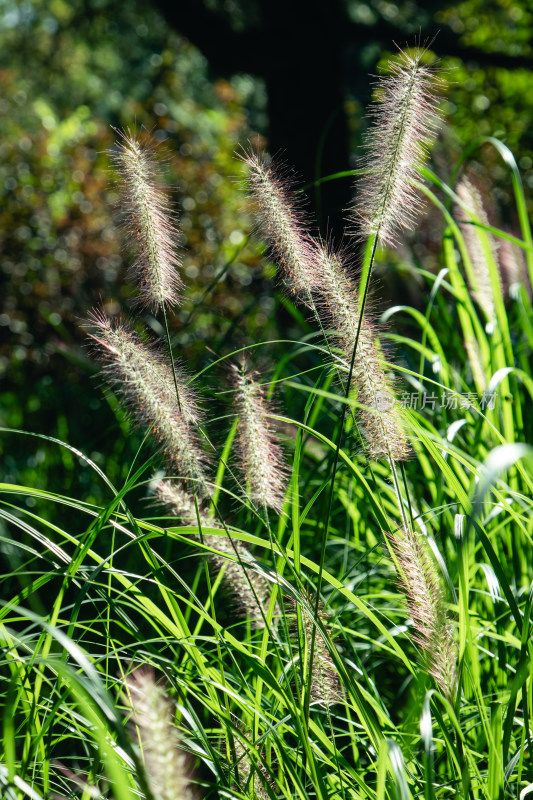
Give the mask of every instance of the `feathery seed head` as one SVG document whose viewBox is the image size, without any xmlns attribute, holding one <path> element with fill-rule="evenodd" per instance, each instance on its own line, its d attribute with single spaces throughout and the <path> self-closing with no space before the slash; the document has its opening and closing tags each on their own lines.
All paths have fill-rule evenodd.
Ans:
<svg viewBox="0 0 533 800">
<path fill-rule="evenodd" d="M 271 592 L 269 582 L 251 566 L 251 553 L 243 542 L 232 538 L 219 520 L 200 508 L 200 523 L 202 527 L 220 529 L 225 535 L 202 534 L 201 542 L 217 552 L 206 552 L 210 570 L 214 576 L 224 569 L 222 587 L 226 595 L 231 601 L 236 611 L 249 619 L 252 628 L 259 629 L 264 628 Z M 161 480 L 155 491 L 155 498 L 185 523 L 191 525 L 197 525 L 196 508 L 192 497 L 173 481 Z M 275 614 L 273 628 L 276 624 L 277 614 Z M 194 538 L 200 542 L 199 535 Z"/>
<path fill-rule="evenodd" d="M 406 598 L 409 611 L 413 620 L 416 633 L 413 638 L 426 655 L 428 670 L 441 690 L 449 699 L 453 699 L 456 686 L 457 668 L 457 651 L 453 635 L 453 627 L 450 622 L 445 602 L 442 578 L 429 551 L 427 543 L 422 535 L 403 530 L 395 533 L 385 532 L 386 537 L 398 560 L 400 568 L 398 583 Z"/>
<path fill-rule="evenodd" d="M 259 233 L 268 243 L 274 257 L 283 268 L 285 280 L 292 292 L 301 294 L 304 299 L 316 281 L 314 242 L 308 232 L 305 217 L 301 208 L 301 199 L 290 187 L 290 180 L 284 173 L 283 167 L 270 161 L 263 155 L 250 151 L 242 155 L 242 159 L 249 168 L 248 180 L 250 193 L 254 201 L 253 206 L 254 214 Z"/>
<path fill-rule="evenodd" d="M 285 186 L 259 156 L 252 153 L 244 158 L 250 169 L 250 181 L 262 232 L 269 241 L 273 250 L 285 268 L 285 277 L 292 288 L 300 292 L 303 302 L 310 303 L 317 314 L 324 318 L 324 327 L 331 328 L 346 362 L 350 363 L 359 323 L 359 303 L 355 288 L 346 271 L 346 258 L 343 252 L 337 253 L 328 245 L 319 244 L 307 232 L 303 223 L 291 206 L 292 199 Z M 389 457 L 396 461 L 408 459 L 410 450 L 403 428 L 402 409 L 395 401 L 393 383 L 384 370 L 375 335 L 366 315 L 360 330 L 353 377 L 353 387 L 361 410 L 359 415 L 362 434 L 366 442 L 369 457 L 376 459 Z"/>
<path fill-rule="evenodd" d="M 272 781 L 265 766 L 257 755 L 254 759 L 250 754 L 252 750 L 258 750 L 252 746 L 254 745 L 244 744 L 240 736 L 234 736 L 235 761 L 235 765 L 241 790 L 245 791 L 252 783 L 253 797 L 257 800 L 269 800 L 269 795 L 264 783 L 271 785 Z M 239 726 L 243 735 L 250 732 Z M 231 771 L 235 774 L 235 768 Z"/>
<path fill-rule="evenodd" d="M 506 297 L 513 297 L 518 285 L 524 286 L 527 294 L 531 298 L 531 285 L 529 281 L 527 266 L 524 250 L 506 239 L 500 239 L 498 250 L 498 265 L 503 288 Z"/>
<path fill-rule="evenodd" d="M 456 193 L 463 205 L 457 204 L 455 208 L 455 216 L 460 225 L 465 245 L 472 263 L 472 271 L 467 273 L 473 296 L 484 312 L 489 322 L 495 322 L 496 314 L 493 291 L 487 259 L 484 249 L 482 236 L 487 236 L 492 258 L 497 261 L 498 244 L 492 235 L 479 230 L 475 223 L 490 225 L 481 193 L 470 178 L 464 175 L 456 186 Z"/>
<path fill-rule="evenodd" d="M 425 160 L 429 146 L 435 137 L 439 123 L 438 99 L 436 91 L 441 85 L 432 70 L 422 64 L 423 50 L 418 50 L 411 56 L 401 51 L 400 61 L 393 64 L 389 76 L 377 78 L 378 98 L 369 113 L 371 123 L 364 141 L 367 152 L 363 163 L 369 172 L 359 180 L 357 197 L 353 208 L 357 235 L 362 239 L 375 234 L 380 242 L 391 246 L 395 244 L 401 231 L 412 228 L 422 204 L 419 194 L 412 184 L 412 180 L 417 178 L 417 169 Z"/>
<path fill-rule="evenodd" d="M 376 460 L 389 457 L 396 462 L 409 458 L 410 450 L 405 432 L 401 406 L 396 401 L 393 381 L 386 372 L 376 333 L 366 313 L 360 326 L 353 371 L 351 392 L 357 394 L 359 428 L 364 439 L 368 456 Z M 328 245 L 318 248 L 317 269 L 320 290 L 316 295 L 316 301 L 324 322 L 324 327 L 332 329 L 334 337 L 346 364 L 350 363 L 359 325 L 360 316 L 359 299 L 354 285 L 348 274 L 345 254 L 336 252 Z"/>
<path fill-rule="evenodd" d="M 232 365 L 232 375 L 235 392 L 235 404 L 239 420 L 237 432 L 238 440 L 238 450 L 243 477 L 248 485 L 252 501 L 261 506 L 268 506 L 280 512 L 286 488 L 286 469 L 282 451 L 268 418 L 270 410 L 266 395 L 265 387 L 258 382 L 259 374 L 248 369 L 244 360 L 239 364 Z"/>
<path fill-rule="evenodd" d="M 135 332 L 124 323 L 113 323 L 102 311 L 95 311 L 90 318 L 94 331 L 90 337 L 98 343 L 97 356 L 105 363 L 104 372 L 108 384 L 117 390 L 137 424 L 150 428 L 166 460 L 177 472 L 193 493 L 203 496 L 210 494 L 204 467 L 206 460 L 195 429 L 200 417 L 196 401 L 183 376 L 176 374 L 180 401 L 178 405 L 172 372 L 160 352 L 153 346 L 144 344 Z"/>
<path fill-rule="evenodd" d="M 198 516 L 202 527 L 220 527 L 215 522 L 215 518 L 203 507 L 199 505 L 197 514 L 196 507 L 193 496 L 187 491 L 183 487 L 179 482 L 168 480 L 159 480 L 154 490 L 154 497 L 157 503 L 166 507 L 185 524 L 193 526 L 198 524 Z"/>
<path fill-rule="evenodd" d="M 187 756 L 182 747 L 178 732 L 173 722 L 174 716 L 174 709 L 163 686 L 155 681 L 153 670 L 146 668 L 137 668 L 126 680 L 127 689 L 121 697 L 131 711 L 131 720 L 136 727 L 142 751 L 148 785 L 158 800 L 193 800 L 194 795 L 190 781 L 187 775 Z"/>
<path fill-rule="evenodd" d="M 313 629 L 316 626 L 313 660 L 310 676 L 310 699 L 311 703 L 327 708 L 343 700 L 343 695 L 339 676 L 324 636 L 331 638 L 331 631 L 327 621 L 327 615 L 320 605 L 318 611 L 318 625 L 313 618 L 315 603 L 309 595 L 300 605 L 303 627 L 304 641 L 299 643 L 304 649 L 301 658 L 310 659 Z M 285 602 L 293 607 L 291 614 L 293 620 L 289 632 L 292 639 L 297 642 L 299 634 L 296 609 L 296 601 L 289 597 Z"/>
<path fill-rule="evenodd" d="M 130 279 L 138 284 L 140 292 L 139 302 L 145 307 L 155 311 L 161 307 L 175 305 L 179 299 L 179 291 L 183 285 L 176 268 L 181 264 L 176 243 L 177 233 L 176 220 L 163 190 L 157 181 L 159 170 L 154 154 L 154 148 L 139 139 L 133 132 L 119 132 L 122 139 L 113 158 L 121 174 L 122 203 L 126 213 L 126 227 L 130 235 L 136 240 L 138 255 L 130 271 Z"/>
</svg>

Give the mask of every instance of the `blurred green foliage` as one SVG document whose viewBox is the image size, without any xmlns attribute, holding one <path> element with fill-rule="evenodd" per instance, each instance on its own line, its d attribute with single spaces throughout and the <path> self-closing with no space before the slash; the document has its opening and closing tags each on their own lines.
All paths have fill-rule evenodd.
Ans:
<svg viewBox="0 0 533 800">
<path fill-rule="evenodd" d="M 491 0 L 485 3 L 478 0 L 468 0 L 447 7 L 436 14 L 436 21 L 451 28 L 459 37 L 461 44 L 468 49 L 468 56 L 463 60 L 453 57 L 442 60 L 449 82 L 446 111 L 450 121 L 450 128 L 459 148 L 467 146 L 479 136 L 495 136 L 503 140 L 517 157 L 530 197 L 533 184 L 533 96 L 530 90 L 533 60 L 533 41 L 531 37 L 533 10 L 530 3 L 514 0 Z M 497 188 L 496 201 L 504 218 L 512 204 L 508 190 L 503 184 L 506 176 L 505 168 L 489 149 L 489 161 L 481 159 L 486 176 Z"/>
<path fill-rule="evenodd" d="M 256 251 L 241 254 L 250 228 L 242 196 L 234 180 L 241 167 L 232 157 L 237 144 L 249 135 L 243 104 L 254 87 L 249 79 L 209 81 L 207 64 L 197 50 L 168 30 L 157 15 L 142 5 L 37 1 L 0 6 L 3 62 L 0 125 L 0 336 L 0 370 L 8 379 L 1 396 L 0 423 L 59 437 L 82 448 L 89 439 L 92 447 L 107 449 L 106 429 L 115 423 L 111 410 L 106 423 L 97 387 L 87 382 L 94 369 L 87 355 L 84 322 L 90 309 L 103 301 L 111 313 L 131 309 L 124 273 L 132 255 L 124 250 L 110 158 L 115 135 L 110 126 L 146 128 L 161 146 L 162 166 L 180 216 L 187 297 L 174 322 L 180 329 L 179 347 L 186 357 L 199 352 L 239 321 L 240 336 L 269 324 L 273 303 L 263 275 L 269 273 Z M 13 449 L 7 439 L 1 444 L 5 478 L 35 484 L 45 445 L 25 440 Z M 50 483 L 66 491 L 73 480 L 84 479 L 73 468 L 70 454 L 47 453 Z M 198 298 L 222 271 L 226 281 L 213 286 L 208 305 L 195 314 Z M 97 410 L 104 429 L 95 438 L 94 414 Z M 148 320 L 158 334 L 157 320 Z"/>
</svg>

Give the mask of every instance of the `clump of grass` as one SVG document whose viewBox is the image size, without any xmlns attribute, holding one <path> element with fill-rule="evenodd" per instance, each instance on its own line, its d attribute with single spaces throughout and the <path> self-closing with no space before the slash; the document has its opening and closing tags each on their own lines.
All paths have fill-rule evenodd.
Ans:
<svg viewBox="0 0 533 800">
<path fill-rule="evenodd" d="M 384 79 L 370 137 L 369 172 L 360 179 L 356 217 L 358 237 L 369 236 L 365 250 L 336 248 L 315 235 L 286 174 L 258 153 L 246 155 L 257 223 L 292 292 L 311 311 L 320 330 L 293 342 L 268 342 L 276 360 L 272 382 L 284 390 L 284 426 L 293 442 L 283 458 L 270 424 L 276 416 L 262 375 L 244 366 L 233 367 L 233 392 L 214 393 L 207 418 L 200 413 L 194 390 L 213 370 L 210 361 L 193 376 L 174 363 L 166 313 L 176 300 L 177 285 L 163 281 L 174 256 L 155 243 L 159 183 L 143 141 L 128 133 L 120 157 L 132 229 L 143 257 L 136 266 L 142 308 L 161 313 L 169 355 L 137 333 L 141 319 L 130 325 L 95 311 L 91 333 L 118 419 L 125 409 L 155 441 L 169 474 L 154 490 L 171 519 L 147 519 L 139 500 L 147 467 L 135 454 L 136 439 L 118 436 L 109 458 L 118 481 L 77 448 L 40 434 L 35 464 L 47 447 L 60 447 L 64 463 L 82 464 L 80 486 L 95 476 L 105 490 L 78 500 L 37 486 L 2 484 L 0 551 L 8 565 L 2 577 L 0 683 L 5 703 L 0 748 L 0 793 L 8 798 L 86 795 L 160 800 L 190 796 L 186 760 L 174 717 L 179 711 L 198 768 L 194 781 L 208 795 L 309 800 L 410 797 L 478 799 L 523 796 L 531 785 L 529 632 L 533 481 L 527 467 L 532 416 L 526 413 L 531 384 L 532 318 L 528 292 L 513 292 L 505 306 L 495 292 L 498 327 L 481 325 L 457 256 L 468 264 L 468 232 L 484 225 L 457 224 L 446 203 L 454 190 L 427 168 L 425 192 L 446 219 L 438 276 L 411 264 L 427 308 L 395 307 L 388 316 L 409 314 L 409 325 L 389 334 L 401 349 L 402 367 L 413 404 L 404 414 L 387 362 L 387 338 L 366 307 L 373 264 L 413 221 L 420 204 L 413 185 L 436 124 L 435 78 L 418 49 Z M 137 731 L 147 780 L 110 690 L 129 662 L 147 664 L 118 685 Z M 520 245 L 531 263 L 530 235 L 518 170 L 512 168 L 523 241 L 499 231 L 499 239 Z M 487 407 L 468 389 L 471 371 L 478 387 L 500 393 L 496 407 Z M 375 531 L 383 529 L 399 578 L 393 582 Z M 355 421 L 366 447 L 354 455 L 344 436 Z M 235 362 L 223 337 L 209 345 L 219 361 Z M 169 675 L 176 699 L 153 677 L 152 663 Z M 442 575 L 447 575 L 458 603 L 448 605 Z M 283 303 L 297 321 L 300 311 L 284 296 Z M 230 467 L 237 461 L 243 469 L 237 481 Z M 324 335 L 326 346 L 314 346 L 315 335 Z M 513 156 L 498 142 L 508 166 Z M 499 288 L 489 261 L 492 290 Z M 354 279 L 361 260 L 363 280 Z M 465 346 L 474 363 L 465 364 Z"/>
</svg>

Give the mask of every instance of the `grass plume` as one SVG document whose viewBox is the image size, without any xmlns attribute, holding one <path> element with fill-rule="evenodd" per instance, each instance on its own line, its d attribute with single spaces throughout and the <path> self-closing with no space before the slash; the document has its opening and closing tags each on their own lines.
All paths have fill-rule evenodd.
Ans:
<svg viewBox="0 0 533 800">
<path fill-rule="evenodd" d="M 323 327 L 332 329 L 333 335 L 346 363 L 349 364 L 359 329 L 359 335 L 353 368 L 351 392 L 355 389 L 359 406 L 358 423 L 369 458 L 377 459 L 389 457 L 394 461 L 401 461 L 409 458 L 410 450 L 405 432 L 401 406 L 396 401 L 393 381 L 386 372 L 375 331 L 366 313 L 360 325 L 360 303 L 355 287 L 349 276 L 345 254 L 336 252 L 330 246 L 320 247 L 317 267 L 319 292 L 316 297 L 316 302 L 323 318 Z"/>
<path fill-rule="evenodd" d="M 409 611 L 413 620 L 415 633 L 413 639 L 423 651 L 426 659 L 429 673 L 445 696 L 452 701 L 456 687 L 457 667 L 457 650 L 453 635 L 453 627 L 449 619 L 446 605 L 442 578 L 430 553 L 428 545 L 422 534 L 416 534 L 410 531 L 403 530 L 395 533 L 386 532 L 385 536 L 398 561 L 398 584 L 406 598 Z"/>
<path fill-rule="evenodd" d="M 248 368 L 244 360 L 232 366 L 232 378 L 235 390 L 234 401 L 238 417 L 237 440 L 238 453 L 242 473 L 249 490 L 251 500 L 260 507 L 267 506 L 279 512 L 282 506 L 287 482 L 287 472 L 282 451 L 268 418 L 269 408 L 265 387 L 259 382 L 259 373 Z"/>
<path fill-rule="evenodd" d="M 206 553 L 210 571 L 214 576 L 224 569 L 222 587 L 226 596 L 230 598 L 237 614 L 246 616 L 253 628 L 259 629 L 264 628 L 271 592 L 271 587 L 266 579 L 250 566 L 251 554 L 245 543 L 233 538 L 218 519 L 199 506 L 198 514 L 192 497 L 173 481 L 161 480 L 155 490 L 156 500 L 181 519 L 183 523 L 196 526 L 199 518 L 201 527 L 220 529 L 225 535 L 204 534 L 194 537 L 215 551 Z"/>
<path fill-rule="evenodd" d="M 332 638 L 326 615 L 320 604 L 316 605 L 315 601 L 305 597 L 305 601 L 301 605 L 301 613 L 303 636 L 299 641 L 299 629 L 296 608 L 296 602 L 292 601 L 294 608 L 294 621 L 290 632 L 293 639 L 299 643 L 302 662 L 306 664 L 313 649 L 313 658 L 309 680 L 310 703 L 316 705 L 327 708 L 342 700 L 343 695 L 338 673 L 324 637 Z M 314 620 L 313 615 L 315 607 L 317 607 L 318 624 Z M 314 640 L 314 647 L 312 647 L 313 629 L 316 629 Z"/>
<path fill-rule="evenodd" d="M 187 771 L 187 757 L 182 747 L 180 737 L 174 723 L 174 709 L 162 683 L 157 683 L 152 669 L 142 667 L 135 670 L 126 680 L 126 689 L 123 693 L 122 699 L 131 711 L 130 720 L 136 728 L 142 752 L 148 784 L 156 800 L 194 800 L 194 795 Z"/>
<path fill-rule="evenodd" d="M 180 258 L 176 240 L 178 234 L 175 216 L 170 207 L 162 186 L 158 183 L 159 171 L 153 148 L 132 132 L 119 132 L 122 139 L 113 158 L 121 176 L 122 206 L 124 210 L 127 230 L 131 238 L 135 240 L 138 254 L 129 272 L 129 278 L 139 286 L 139 301 L 142 306 L 153 310 L 178 304 L 179 292 L 183 285 L 178 273 Z"/>
<path fill-rule="evenodd" d="M 117 323 L 109 319 L 102 310 L 92 313 L 90 320 L 93 327 L 92 339 L 100 346 L 96 350 L 98 358 L 105 363 L 104 372 L 107 383 L 116 390 L 137 423 L 141 426 L 150 429 L 158 444 L 166 461 L 194 494 L 205 496 L 210 494 L 205 469 L 206 458 L 195 429 L 201 419 L 195 397 L 181 374 L 178 378 L 180 402 L 178 406 L 172 370 L 155 345 L 148 345 L 124 322 Z"/>
<path fill-rule="evenodd" d="M 246 740 L 246 745 L 243 740 L 245 735 L 244 729 L 238 733 L 241 735 L 233 735 L 235 757 L 235 763 L 233 767 L 232 772 L 237 774 L 241 790 L 249 792 L 251 789 L 253 800 L 270 800 L 270 796 L 265 786 L 265 783 L 271 785 L 272 782 L 266 768 L 261 761 L 259 754 L 256 754 L 255 758 L 250 755 L 253 750 L 258 751 Z"/>
<path fill-rule="evenodd" d="M 250 151 L 241 158 L 249 168 L 248 181 L 253 203 L 253 211 L 258 232 L 268 244 L 275 259 L 282 267 L 285 281 L 291 291 L 305 298 L 316 279 L 315 259 L 317 254 L 315 244 L 308 231 L 307 220 L 302 208 L 302 199 L 291 187 L 291 182 L 286 170 L 278 163 L 274 163 L 267 156 Z"/>
<path fill-rule="evenodd" d="M 460 225 L 465 244 L 472 264 L 472 271 L 467 271 L 467 276 L 470 282 L 473 296 L 483 311 L 488 321 L 494 323 L 496 319 L 496 313 L 493 290 L 487 258 L 482 237 L 486 237 L 490 255 L 497 264 L 497 242 L 491 234 L 479 229 L 475 223 L 488 226 L 489 221 L 481 193 L 474 183 L 468 176 L 464 175 L 456 186 L 456 193 L 462 205 L 456 204 L 455 215 Z"/>
<path fill-rule="evenodd" d="M 252 194 L 256 201 L 259 228 L 271 243 L 272 250 L 282 267 L 292 289 L 298 292 L 304 303 L 312 307 L 323 330 L 330 328 L 347 364 L 350 364 L 359 329 L 360 305 L 355 287 L 348 275 L 345 253 L 335 253 L 332 247 L 322 245 L 309 234 L 304 220 L 292 206 L 296 193 L 291 190 L 287 179 L 278 175 L 279 166 L 252 154 L 245 159 L 250 169 L 249 181 Z M 406 460 L 410 451 L 402 423 L 401 410 L 395 400 L 393 383 L 386 373 L 378 347 L 376 335 L 366 315 L 361 324 L 349 391 L 356 391 L 359 406 L 358 421 L 369 457 L 376 459 L 389 457 L 396 461 Z M 275 241 L 281 227 L 280 220 L 297 221 L 293 225 L 287 222 L 285 235 L 288 245 L 276 248 Z"/>
<path fill-rule="evenodd" d="M 402 231 L 413 227 L 422 205 L 421 198 L 411 182 L 418 177 L 417 169 L 426 158 L 428 147 L 436 134 L 439 123 L 437 81 L 434 71 L 421 63 L 425 50 L 419 49 L 412 55 L 401 51 L 399 60 L 392 64 L 391 74 L 377 78 L 377 100 L 369 111 L 370 123 L 364 142 L 366 153 L 363 162 L 366 172 L 357 182 L 357 194 L 353 209 L 356 233 L 361 239 L 374 235 L 381 244 L 394 245 Z"/>
</svg>

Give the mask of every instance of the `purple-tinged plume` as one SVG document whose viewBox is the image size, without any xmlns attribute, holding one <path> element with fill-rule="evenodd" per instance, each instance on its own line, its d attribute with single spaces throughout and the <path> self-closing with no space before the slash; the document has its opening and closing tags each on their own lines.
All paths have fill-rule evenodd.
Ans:
<svg viewBox="0 0 533 800">
<path fill-rule="evenodd" d="M 268 157 L 251 151 L 243 156 L 243 161 L 249 168 L 248 180 L 250 192 L 253 200 L 253 211 L 259 233 L 268 243 L 274 257 L 283 269 L 285 282 L 292 291 L 300 295 L 305 300 L 316 279 L 316 271 L 314 267 L 316 251 L 314 243 L 307 229 L 306 218 L 301 208 L 301 199 L 290 187 L 290 179 L 285 177 L 282 167 L 278 164 L 273 165 Z"/>
<path fill-rule="evenodd" d="M 183 749 L 178 731 L 174 724 L 174 709 L 163 685 L 156 682 L 152 668 L 139 667 L 126 680 L 126 689 L 122 695 L 122 699 L 131 712 L 130 720 L 136 728 L 144 762 L 147 782 L 154 796 L 160 800 L 195 800 L 191 783 L 187 773 L 187 755 Z"/>
<path fill-rule="evenodd" d="M 121 138 L 114 160 L 121 176 L 122 204 L 125 214 L 127 231 L 136 242 L 138 256 L 130 270 L 130 279 L 139 286 L 139 301 L 142 306 L 156 311 L 162 306 L 173 306 L 179 301 L 179 292 L 183 285 L 177 270 L 180 262 L 176 240 L 178 234 L 175 215 L 172 211 L 162 186 L 158 183 L 159 171 L 153 148 L 139 139 L 133 132 L 120 132 Z"/>
<path fill-rule="evenodd" d="M 210 492 L 205 471 L 205 455 L 201 447 L 196 428 L 201 418 L 196 401 L 181 372 L 175 371 L 179 394 L 179 404 L 176 395 L 176 389 L 171 368 L 155 346 L 144 343 L 134 331 L 124 323 L 113 323 L 102 311 L 94 312 L 90 320 L 93 327 L 92 339 L 98 344 L 97 353 L 99 359 L 105 363 L 104 372 L 107 383 L 115 389 L 138 424 L 149 429 L 157 441 L 165 459 L 192 494 L 207 496 Z"/>
<path fill-rule="evenodd" d="M 235 392 L 234 401 L 238 417 L 237 440 L 238 455 L 243 479 L 247 486 L 251 500 L 260 507 L 266 506 L 281 511 L 287 483 L 287 472 L 282 451 L 269 416 L 270 410 L 265 388 L 259 381 L 259 372 L 250 370 L 243 359 L 239 364 L 232 365 L 232 376 Z"/>
<path fill-rule="evenodd" d="M 356 233 L 361 238 L 376 236 L 380 243 L 394 246 L 401 231 L 412 228 L 422 205 L 420 196 L 412 182 L 419 177 L 417 170 L 425 160 L 428 149 L 437 132 L 439 121 L 437 90 L 440 84 L 432 70 L 422 64 L 423 50 L 417 50 L 412 56 L 402 52 L 400 61 L 392 65 L 392 74 L 377 79 L 378 98 L 369 113 L 371 121 L 364 143 L 367 151 L 363 164 L 367 171 L 358 181 L 356 201 L 353 208 Z"/>
</svg>

